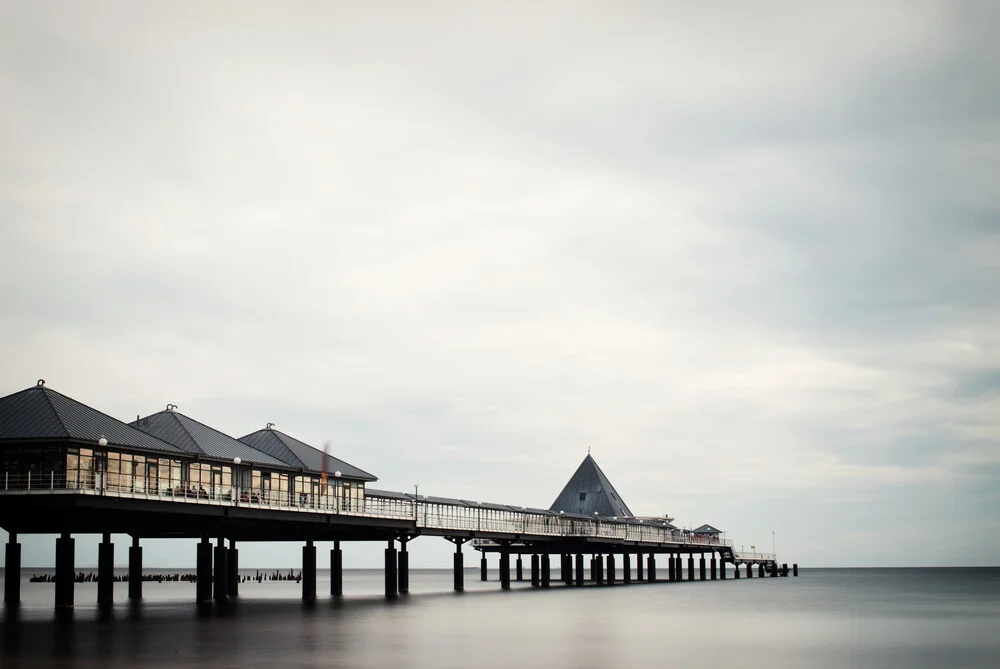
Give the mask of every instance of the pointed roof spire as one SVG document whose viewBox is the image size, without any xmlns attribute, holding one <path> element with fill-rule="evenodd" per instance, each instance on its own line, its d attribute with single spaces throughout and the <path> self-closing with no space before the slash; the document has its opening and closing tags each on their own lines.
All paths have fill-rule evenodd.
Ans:
<svg viewBox="0 0 1000 669">
<path fill-rule="evenodd" d="M 588 449 L 588 454 L 551 506 L 549 511 L 584 514 L 590 516 L 596 514 L 602 517 L 633 517 L 632 513 L 590 454 Z"/>
</svg>

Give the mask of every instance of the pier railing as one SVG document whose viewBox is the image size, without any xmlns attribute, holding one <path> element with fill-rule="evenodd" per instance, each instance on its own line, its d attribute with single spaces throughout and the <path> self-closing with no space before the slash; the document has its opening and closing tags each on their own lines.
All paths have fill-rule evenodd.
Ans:
<svg viewBox="0 0 1000 669">
<path fill-rule="evenodd" d="M 734 562 L 772 562 L 776 561 L 776 554 L 772 553 L 749 552 L 741 551 L 734 551 Z"/>
<path fill-rule="evenodd" d="M 475 502 L 452 503 L 394 493 L 384 496 L 368 493 L 361 499 L 285 491 L 251 489 L 232 486 L 217 488 L 186 484 L 165 486 L 134 480 L 126 485 L 115 482 L 107 476 L 95 475 L 91 480 L 70 482 L 58 471 L 3 472 L 0 481 L 0 494 L 21 495 L 84 495 L 152 500 L 170 503 L 240 507 L 379 519 L 412 520 L 416 528 L 497 535 L 595 538 L 646 543 L 662 543 L 716 547 L 731 547 L 731 541 L 660 526 L 654 522 L 631 519 L 584 518 L 493 504 L 486 505 Z"/>
</svg>

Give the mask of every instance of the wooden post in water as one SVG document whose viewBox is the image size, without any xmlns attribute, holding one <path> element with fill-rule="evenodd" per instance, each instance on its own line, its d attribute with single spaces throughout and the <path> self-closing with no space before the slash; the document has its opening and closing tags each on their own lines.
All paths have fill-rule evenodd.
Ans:
<svg viewBox="0 0 1000 669">
<path fill-rule="evenodd" d="M 5 570 L 4 599 L 5 603 L 12 605 L 18 604 L 20 597 L 21 559 L 21 546 L 17 541 L 17 533 L 13 531 L 9 533 L 9 538 L 8 542 L 5 546 Z"/>
</svg>

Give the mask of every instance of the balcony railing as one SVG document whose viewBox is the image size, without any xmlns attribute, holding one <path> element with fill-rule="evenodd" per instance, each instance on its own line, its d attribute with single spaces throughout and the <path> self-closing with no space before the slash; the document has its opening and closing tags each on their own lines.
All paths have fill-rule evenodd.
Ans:
<svg viewBox="0 0 1000 669">
<path fill-rule="evenodd" d="M 83 480 L 67 480 L 64 472 L 45 472 L 30 473 L 2 473 L 0 494 L 47 494 L 54 495 L 73 494 L 153 500 L 174 503 L 240 507 L 371 518 L 413 521 L 415 527 L 447 531 L 485 533 L 515 537 L 537 536 L 610 539 L 622 541 L 679 545 L 695 545 L 720 548 L 732 546 L 731 541 L 708 536 L 691 534 L 638 521 L 587 519 L 526 511 L 506 510 L 487 507 L 378 496 L 371 493 L 360 499 L 298 492 L 252 489 L 234 486 L 214 487 L 193 486 L 189 484 L 165 484 L 160 480 L 144 480 L 112 475 L 92 475 Z"/>
</svg>

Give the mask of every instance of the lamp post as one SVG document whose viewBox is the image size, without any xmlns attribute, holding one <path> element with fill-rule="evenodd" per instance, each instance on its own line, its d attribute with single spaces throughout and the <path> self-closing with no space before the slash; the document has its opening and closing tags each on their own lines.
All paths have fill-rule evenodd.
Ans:
<svg viewBox="0 0 1000 669">
<path fill-rule="evenodd" d="M 336 512 L 339 513 L 341 509 L 342 487 L 341 477 L 342 475 L 341 471 L 338 470 L 334 472 L 335 484 Z"/>
<path fill-rule="evenodd" d="M 418 492 L 419 486 L 415 482 L 414 487 L 414 521 L 416 525 L 418 518 L 418 503 L 419 497 Z"/>
<path fill-rule="evenodd" d="M 243 488 L 240 473 L 237 468 L 241 465 L 242 461 L 241 457 L 234 457 L 233 460 L 234 467 L 231 485 L 234 490 L 234 494 L 232 494 L 234 502 L 238 504 Z"/>
</svg>

